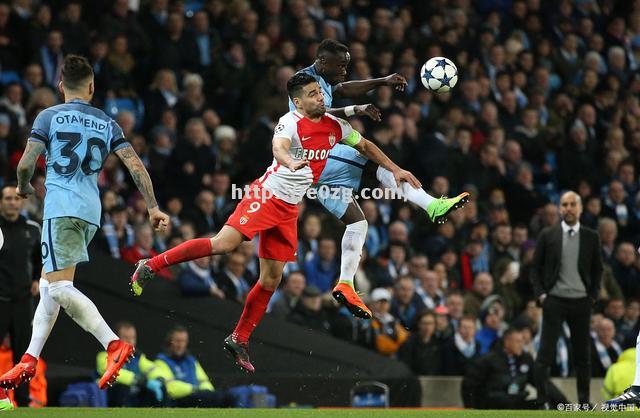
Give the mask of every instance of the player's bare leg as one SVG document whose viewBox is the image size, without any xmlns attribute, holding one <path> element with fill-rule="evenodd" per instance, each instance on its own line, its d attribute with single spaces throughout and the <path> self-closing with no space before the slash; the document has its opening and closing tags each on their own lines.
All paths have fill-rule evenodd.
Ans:
<svg viewBox="0 0 640 418">
<path fill-rule="evenodd" d="M 464 192 L 452 198 L 443 197 L 437 198 L 430 195 L 422 188 L 414 188 L 408 183 L 404 182 L 397 186 L 393 173 L 382 167 L 378 167 L 376 174 L 377 179 L 381 182 L 384 187 L 395 191 L 398 195 L 415 204 L 426 211 L 432 222 L 439 224 L 446 222 L 448 214 L 455 210 L 463 208 L 469 198 L 469 193 Z"/>
<path fill-rule="evenodd" d="M 251 335 L 255 328 L 260 322 L 265 312 L 272 295 L 279 285 L 282 278 L 285 262 L 276 260 L 260 258 L 260 276 L 258 281 L 248 294 L 242 314 L 233 333 L 224 340 L 224 348 L 234 359 L 237 365 L 244 371 L 252 373 L 255 369 L 250 360 L 248 348 L 248 342 Z"/>
<path fill-rule="evenodd" d="M 361 209 L 357 202 L 352 199 L 341 219 L 345 223 L 346 227 L 342 240 L 341 247 L 341 255 L 340 278 L 338 283 L 332 292 L 333 297 L 340 303 L 346 307 L 354 316 L 365 319 L 370 319 L 372 315 L 371 312 L 356 293 L 354 283 L 354 279 L 360 260 L 367 232 L 367 222 Z"/>
<path fill-rule="evenodd" d="M 33 324 L 32 340 L 26 352 L 19 363 L 6 373 L 0 377 L 0 386 L 6 388 L 14 388 L 28 381 L 34 376 L 38 358 L 56 320 L 60 307 L 64 308 L 66 313 L 81 327 L 94 335 L 108 352 L 107 370 L 98 384 L 101 389 L 115 380 L 121 367 L 133 354 L 134 348 L 130 345 L 119 340 L 104 320 L 93 302 L 74 286 L 75 266 L 45 274 L 47 279 L 41 284 L 41 297 Z"/>
<path fill-rule="evenodd" d="M 212 255 L 229 253 L 241 245 L 245 238 L 238 230 L 226 224 L 213 238 L 198 238 L 187 241 L 150 259 L 143 259 L 137 262 L 135 270 L 130 280 L 130 284 L 131 290 L 136 297 L 142 294 L 144 286 L 155 277 L 155 273 L 167 267 L 184 262 Z"/>
</svg>

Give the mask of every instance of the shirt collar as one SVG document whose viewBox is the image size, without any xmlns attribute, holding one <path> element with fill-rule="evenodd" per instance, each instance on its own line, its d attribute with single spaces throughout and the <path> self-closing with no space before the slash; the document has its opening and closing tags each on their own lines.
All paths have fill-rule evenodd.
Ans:
<svg viewBox="0 0 640 418">
<path fill-rule="evenodd" d="M 78 98 L 76 98 L 66 102 L 69 103 L 74 103 L 89 104 L 89 102 Z"/>
<path fill-rule="evenodd" d="M 576 233 L 579 232 L 580 226 L 580 222 L 578 221 L 573 227 L 569 226 L 564 220 L 561 223 L 563 233 L 569 233 L 567 232 L 571 229 L 573 229 Z"/>
</svg>

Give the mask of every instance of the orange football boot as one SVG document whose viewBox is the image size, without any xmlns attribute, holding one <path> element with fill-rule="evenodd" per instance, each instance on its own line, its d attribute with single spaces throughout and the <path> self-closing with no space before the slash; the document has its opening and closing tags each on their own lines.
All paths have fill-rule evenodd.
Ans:
<svg viewBox="0 0 640 418">
<path fill-rule="evenodd" d="M 344 282 L 339 282 L 333 290 L 332 295 L 339 303 L 343 305 L 355 316 L 364 319 L 369 319 L 372 317 L 372 313 L 362 301 L 352 286 Z"/>
<path fill-rule="evenodd" d="M 7 389 L 14 389 L 22 384 L 31 380 L 35 376 L 37 363 L 37 359 L 29 354 L 25 353 L 18 364 L 13 367 L 12 369 L 0 376 L 0 387 Z"/>
<path fill-rule="evenodd" d="M 119 374 L 119 372 L 123 365 L 133 357 L 135 349 L 132 345 L 118 339 L 110 342 L 107 348 L 107 364 L 106 369 L 98 384 L 99 388 L 103 389 L 107 386 L 112 386 Z"/>
</svg>

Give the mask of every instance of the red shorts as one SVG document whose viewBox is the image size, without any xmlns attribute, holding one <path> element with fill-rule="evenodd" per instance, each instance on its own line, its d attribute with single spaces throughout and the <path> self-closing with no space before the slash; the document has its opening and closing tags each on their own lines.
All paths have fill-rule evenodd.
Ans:
<svg viewBox="0 0 640 418">
<path fill-rule="evenodd" d="M 271 259 L 281 261 L 296 261 L 297 243 L 297 225 L 298 209 L 297 205 L 287 203 L 275 197 L 270 197 L 263 202 L 262 197 L 252 194 L 244 197 L 228 219 L 226 224 L 238 230 L 250 240 L 259 232 L 259 245 L 258 254 L 260 258 Z"/>
</svg>

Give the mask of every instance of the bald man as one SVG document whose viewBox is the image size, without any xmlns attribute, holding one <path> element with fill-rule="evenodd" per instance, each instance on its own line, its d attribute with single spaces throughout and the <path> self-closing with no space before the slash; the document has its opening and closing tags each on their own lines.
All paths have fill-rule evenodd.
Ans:
<svg viewBox="0 0 640 418">
<path fill-rule="evenodd" d="M 562 323 L 566 321 L 570 328 L 574 367 L 576 371 L 578 399 L 580 404 L 589 403 L 589 389 L 591 373 L 590 354 L 590 337 L 589 328 L 592 307 L 597 298 L 603 269 L 599 236 L 596 231 L 580 225 L 579 219 L 582 212 L 582 203 L 579 195 L 572 191 L 563 194 L 560 201 L 561 223 L 547 227 L 541 231 L 536 246 L 531 277 L 535 295 L 543 309 L 543 321 L 540 347 L 535 366 L 535 374 L 538 393 L 538 401 L 541 407 L 548 408 L 548 385 L 551 367 L 556 357 L 555 348 L 562 329 Z"/>
</svg>

